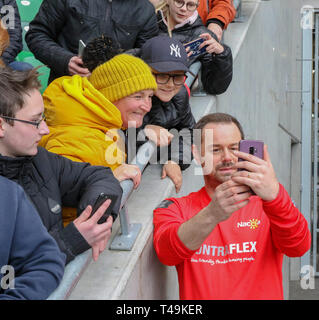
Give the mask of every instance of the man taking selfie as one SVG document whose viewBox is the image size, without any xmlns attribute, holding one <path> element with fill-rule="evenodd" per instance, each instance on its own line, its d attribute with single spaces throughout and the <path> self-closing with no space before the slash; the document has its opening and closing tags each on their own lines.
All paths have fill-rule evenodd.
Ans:
<svg viewBox="0 0 319 320">
<path fill-rule="evenodd" d="M 154 247 L 161 262 L 167 265 L 175 265 L 178 272 L 180 299 L 283 299 L 282 272 L 282 263 L 284 254 L 290 257 L 299 257 L 309 250 L 311 240 L 307 222 L 292 202 L 287 192 L 277 179 L 266 147 L 264 149 L 264 159 L 239 151 L 239 143 L 244 137 L 243 130 L 237 119 L 227 114 L 217 113 L 205 116 L 195 125 L 195 129 L 201 130 L 201 143 L 193 146 L 193 153 L 196 160 L 203 168 L 205 187 L 182 198 L 170 198 L 163 201 L 154 211 Z M 239 157 L 245 161 L 238 161 Z"/>
</svg>

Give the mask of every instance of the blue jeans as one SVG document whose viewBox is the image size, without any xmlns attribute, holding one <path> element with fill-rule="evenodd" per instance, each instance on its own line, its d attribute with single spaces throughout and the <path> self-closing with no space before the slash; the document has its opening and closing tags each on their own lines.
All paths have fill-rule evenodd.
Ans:
<svg viewBox="0 0 319 320">
<path fill-rule="evenodd" d="M 33 67 L 31 64 L 30 64 L 26 62 L 18 61 L 14 61 L 10 63 L 9 62 L 9 67 L 10 67 L 15 70 L 20 71 L 26 71 L 34 68 Z"/>
</svg>

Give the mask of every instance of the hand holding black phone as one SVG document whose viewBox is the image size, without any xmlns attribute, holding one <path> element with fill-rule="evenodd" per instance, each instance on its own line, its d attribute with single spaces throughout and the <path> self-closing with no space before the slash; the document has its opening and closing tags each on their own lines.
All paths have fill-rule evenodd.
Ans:
<svg viewBox="0 0 319 320">
<path fill-rule="evenodd" d="M 111 201 L 110 205 L 109 206 L 106 210 L 101 218 L 99 219 L 98 224 L 101 224 L 105 222 L 111 214 L 112 212 L 112 210 L 117 200 L 118 196 L 116 195 L 109 195 L 102 193 L 100 193 L 93 207 L 92 212 L 90 217 L 95 214 L 95 213 L 106 200 L 110 199 Z"/>
</svg>

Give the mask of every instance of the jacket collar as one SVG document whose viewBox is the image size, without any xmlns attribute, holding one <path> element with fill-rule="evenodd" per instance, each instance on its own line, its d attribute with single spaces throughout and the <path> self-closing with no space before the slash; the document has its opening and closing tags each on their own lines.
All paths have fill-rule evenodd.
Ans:
<svg viewBox="0 0 319 320">
<path fill-rule="evenodd" d="M 24 175 L 26 170 L 31 167 L 31 162 L 34 157 L 32 156 L 18 157 L 16 158 L 4 156 L 0 154 L 0 175 L 5 177 L 11 180 L 19 180 L 19 178 L 23 175 Z"/>
</svg>

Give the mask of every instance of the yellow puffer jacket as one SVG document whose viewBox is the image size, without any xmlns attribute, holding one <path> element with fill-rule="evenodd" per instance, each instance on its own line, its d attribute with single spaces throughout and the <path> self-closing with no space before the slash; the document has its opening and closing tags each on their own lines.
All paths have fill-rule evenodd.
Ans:
<svg viewBox="0 0 319 320">
<path fill-rule="evenodd" d="M 44 104 L 45 108 L 46 122 L 49 127 L 50 131 L 49 135 L 43 137 L 40 143 L 41 146 L 54 153 L 62 155 L 72 160 L 82 162 L 88 162 L 93 165 L 97 165 L 108 166 L 113 170 L 125 162 L 125 141 L 121 139 L 119 134 L 122 124 L 121 113 L 105 96 L 95 89 L 89 81 L 85 78 L 76 75 L 62 77 L 57 79 L 50 84 L 43 94 Z M 71 210 L 64 208 L 63 214 L 65 225 L 76 217 L 75 210 Z"/>
</svg>

